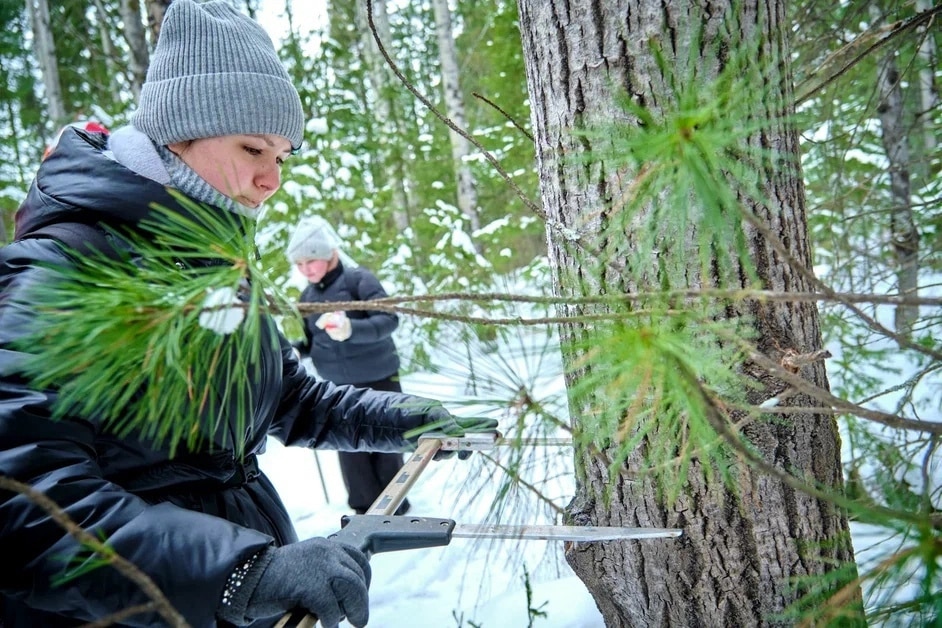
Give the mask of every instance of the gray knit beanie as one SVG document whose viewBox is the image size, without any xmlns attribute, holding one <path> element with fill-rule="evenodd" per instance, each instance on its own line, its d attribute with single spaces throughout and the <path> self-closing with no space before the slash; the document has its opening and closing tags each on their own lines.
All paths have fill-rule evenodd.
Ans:
<svg viewBox="0 0 942 628">
<path fill-rule="evenodd" d="M 329 260 L 332 256 L 334 251 L 338 249 L 340 241 L 335 231 L 326 220 L 318 216 L 314 216 L 302 220 L 297 226 L 289 242 L 286 252 L 287 259 L 292 264 L 311 259 L 320 260 Z"/>
<path fill-rule="evenodd" d="M 278 58 L 271 40 L 261 26 L 222 0 L 197 3 L 192 0 L 174 0 L 167 10 L 141 93 L 139 109 L 132 116 L 131 123 L 158 144 L 164 145 L 179 141 L 238 134 L 270 134 L 285 137 L 295 150 L 299 148 L 303 139 L 304 118 L 299 95 Z"/>
</svg>

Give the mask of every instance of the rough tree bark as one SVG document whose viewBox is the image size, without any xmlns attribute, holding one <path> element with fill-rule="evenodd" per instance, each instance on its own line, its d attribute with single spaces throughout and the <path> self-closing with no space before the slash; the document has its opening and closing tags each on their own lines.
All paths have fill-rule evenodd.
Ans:
<svg viewBox="0 0 942 628">
<path fill-rule="evenodd" d="M 641 453 L 629 458 L 612 485 L 609 466 L 613 451 L 581 449 L 576 452 L 577 493 L 567 512 L 572 521 L 583 524 L 681 527 L 685 534 L 678 540 L 591 544 L 570 549 L 566 557 L 594 597 L 609 627 L 666 626 L 755 626 L 776 624 L 775 616 L 796 600 L 793 578 L 819 575 L 854 562 L 846 515 L 832 505 L 792 489 L 770 475 L 743 468 L 735 491 L 708 477 L 696 459 L 678 499 L 669 502 L 650 481 L 634 481 L 643 464 Z M 766 85 L 776 102 L 792 102 L 784 0 L 607 0 L 518 0 L 543 205 L 549 220 L 590 237 L 613 218 L 628 181 L 637 175 L 566 156 L 589 153 L 595 140 L 568 133 L 581 120 L 629 120 L 615 102 L 623 94 L 654 111 L 671 107 L 671 95 L 648 42 L 659 42 L 669 69 L 686 63 L 694 29 L 703 28 L 703 41 L 719 43 L 693 51 L 698 76 L 710 77 L 728 58 L 732 32 L 736 41 L 757 42 L 761 60 L 769 62 Z M 838 490 L 842 487 L 839 435 L 834 420 L 825 414 L 789 414 L 787 420 L 750 423 L 741 430 L 768 463 Z M 805 303 L 771 303 L 726 310 L 726 316 L 752 316 L 758 350 L 777 361 L 789 349 L 805 355 L 822 347 L 816 306 Z M 796 165 L 791 171 L 768 168 L 762 175 L 769 206 L 747 205 L 803 266 L 811 268 L 801 175 Z M 618 265 L 590 264 L 548 228 L 548 245 L 558 293 L 565 296 L 649 291 L 658 287 L 613 269 Z M 756 228 L 745 225 L 748 249 L 765 288 L 778 291 L 810 290 L 809 280 L 791 267 Z M 798 133 L 775 121 L 749 142 L 797 162 Z M 787 387 L 753 363 L 742 368 L 766 387 L 746 394 L 750 403 L 759 404 Z M 803 367 L 801 376 L 823 389 L 829 387 L 822 362 Z M 688 274 L 689 288 L 710 287 L 711 280 L 700 276 L 697 255 L 692 255 Z M 795 395 L 787 403 L 797 406 L 819 405 L 807 396 Z M 780 112 L 775 103 L 755 115 L 771 118 Z M 631 243 L 644 235 L 626 232 L 623 237 Z M 563 331 L 577 337 L 578 326 Z M 580 372 L 572 368 L 570 384 Z M 573 408 L 575 423 L 582 408 Z"/>
</svg>

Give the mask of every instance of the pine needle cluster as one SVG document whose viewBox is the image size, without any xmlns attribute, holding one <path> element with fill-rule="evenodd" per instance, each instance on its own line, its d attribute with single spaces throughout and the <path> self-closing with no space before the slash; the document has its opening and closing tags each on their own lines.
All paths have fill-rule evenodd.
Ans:
<svg viewBox="0 0 942 628">
<path fill-rule="evenodd" d="M 177 199 L 183 210 L 157 207 L 154 219 L 143 223 L 139 234 L 113 234 L 129 244 L 118 256 L 74 256 L 74 266 L 48 266 L 48 278 L 27 292 L 20 305 L 35 312 L 33 332 L 18 344 L 28 355 L 22 368 L 38 387 L 56 390 L 54 417 L 92 417 L 119 436 L 136 435 L 175 452 L 182 443 L 189 449 L 204 441 L 224 442 L 241 453 L 254 400 L 252 382 L 259 374 L 262 343 L 277 343 L 270 314 L 291 315 L 293 308 L 275 289 L 256 262 L 253 220 L 198 205 L 181 196 Z M 224 435 L 228 422 L 236 427 Z"/>
</svg>

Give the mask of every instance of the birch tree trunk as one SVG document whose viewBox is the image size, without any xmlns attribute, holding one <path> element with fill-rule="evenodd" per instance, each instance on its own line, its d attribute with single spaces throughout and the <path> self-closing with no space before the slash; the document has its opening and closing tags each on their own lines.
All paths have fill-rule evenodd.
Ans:
<svg viewBox="0 0 942 628">
<path fill-rule="evenodd" d="M 922 65 L 919 74 L 920 109 L 919 118 L 922 127 L 924 142 L 924 155 L 932 155 L 937 143 L 936 134 L 931 122 L 933 113 L 939 102 L 938 92 L 935 86 L 933 68 L 937 67 L 937 52 L 935 46 L 935 40 L 932 35 L 931 26 L 927 26 L 919 33 L 922 38 L 919 46 L 918 55 Z M 922 13 L 928 11 L 932 5 L 926 0 L 916 0 L 917 12 Z"/>
<path fill-rule="evenodd" d="M 117 103 L 120 99 L 119 94 L 119 86 L 117 78 L 119 70 L 116 66 L 118 55 L 111 37 L 108 14 L 102 0 L 92 0 L 98 15 L 97 22 L 102 43 L 102 47 L 105 57 L 104 62 L 107 69 L 108 82 L 108 86 L 111 92 L 111 100 Z"/>
<path fill-rule="evenodd" d="M 383 184 L 389 186 L 393 205 L 393 216 L 396 226 L 400 231 L 410 227 L 413 204 L 409 195 L 409 179 L 406 173 L 403 151 L 399 145 L 399 121 L 402 117 L 395 99 L 395 87 L 390 70 L 380 52 L 369 24 L 367 12 L 363 2 L 356 2 L 356 17 L 365 59 L 369 69 L 370 82 L 373 88 L 374 100 L 370 104 L 375 112 L 380 132 L 379 136 L 380 150 L 378 156 L 384 176 Z M 377 35 L 386 48 L 392 44 L 392 35 L 388 17 L 386 0 L 366 0 L 372 3 L 372 15 Z"/>
<path fill-rule="evenodd" d="M 919 235 L 915 225 L 911 204 L 910 173 L 911 164 L 906 126 L 904 120 L 904 108 L 900 74 L 896 65 L 895 50 L 890 49 L 882 56 L 877 69 L 877 80 L 879 92 L 879 103 L 877 108 L 881 122 L 883 146 L 888 160 L 891 198 L 890 223 L 891 244 L 896 262 L 897 285 L 899 293 L 904 296 L 918 296 L 918 270 Z M 913 325 L 920 315 L 918 306 L 902 304 L 895 307 L 895 333 L 905 337 L 910 335 Z M 882 14 L 878 8 L 870 6 L 871 16 L 877 21 L 882 21 Z"/>
<path fill-rule="evenodd" d="M 120 7 L 120 13 L 124 26 L 124 36 L 129 48 L 129 81 L 135 100 L 139 100 L 141 89 L 146 77 L 146 73 L 149 63 L 149 52 L 144 27 L 141 20 L 141 6 L 139 0 L 121 0 Z"/>
<path fill-rule="evenodd" d="M 589 239 L 615 219 L 629 182 L 639 175 L 573 156 L 591 155 L 595 141 L 603 151 L 607 140 L 571 134 L 584 120 L 621 120 L 634 125 L 616 99 L 626 96 L 656 114 L 672 106 L 669 78 L 662 71 L 693 64 L 698 80 L 709 80 L 728 59 L 732 42 L 754 42 L 764 68 L 769 98 L 754 115 L 767 120 L 781 113 L 779 102 L 793 102 L 784 0 L 709 1 L 661 0 L 518 0 L 543 206 L 549 223 L 548 246 L 558 293 L 563 296 L 633 293 L 660 289 L 655 280 L 631 276 L 616 263 L 593 265 L 556 234 L 576 232 Z M 681 527 L 685 535 L 676 540 L 574 545 L 566 558 L 591 592 L 609 627 L 672 626 L 760 626 L 777 624 L 776 616 L 797 599 L 795 579 L 822 575 L 854 563 L 846 515 L 829 503 L 793 489 L 775 477 L 743 467 L 736 491 L 709 475 L 704 462 L 695 460 L 677 499 L 669 499 L 644 476 L 643 442 L 613 478 L 610 470 L 614 448 L 578 448 L 576 453 L 577 493 L 568 510 L 569 519 L 578 524 Z M 830 414 L 790 413 L 787 420 L 753 422 L 740 429 L 768 464 L 839 491 L 842 486 L 839 434 Z M 748 208 L 806 269 L 811 267 L 801 174 L 797 165 L 798 134 L 779 119 L 749 138 L 749 145 L 773 151 L 795 165 L 789 171 L 762 164 L 767 207 L 743 199 Z M 750 317 L 758 351 L 778 362 L 788 350 L 806 354 L 822 347 L 817 310 L 813 303 L 781 302 L 726 308 L 726 317 Z M 760 229 L 745 224 L 746 246 L 764 288 L 782 292 L 810 290 L 808 277 L 789 265 Z M 742 369 L 765 387 L 745 393 L 749 403 L 758 404 L 788 387 L 754 363 L 746 363 Z M 685 279 L 689 288 L 710 287 L 712 278 L 702 276 L 697 252 L 693 252 Z M 822 362 L 803 368 L 803 378 L 825 389 L 829 386 Z M 569 385 L 578 384 L 579 369 L 589 368 L 568 357 Z M 686 244 L 696 243 L 697 219 L 690 217 Z M 627 231 L 623 235 L 629 246 L 650 235 Z M 788 402 L 805 407 L 819 404 L 803 394 Z M 659 66 L 649 43 L 658 42 L 665 62 Z M 572 408 L 576 430 L 584 408 Z M 573 339 L 581 330 L 573 325 L 563 332 Z M 848 603 L 859 602 L 859 593 L 850 588 Z M 693 31 L 703 28 L 702 39 L 694 40 Z"/>
<path fill-rule="evenodd" d="M 459 77 L 459 71 L 450 11 L 447 0 L 432 0 L 436 19 L 436 30 L 442 75 L 443 91 L 446 114 L 460 129 L 468 129 Z M 449 128 L 449 135 L 457 183 L 457 200 L 459 209 L 470 221 L 471 231 L 477 231 L 480 227 L 480 220 L 477 195 L 477 184 L 466 159 L 471 153 L 471 146 L 464 137 Z"/>
<path fill-rule="evenodd" d="M 50 25 L 49 9 L 47 0 L 27 0 L 26 5 L 33 33 L 36 53 L 42 75 L 42 79 L 47 106 L 48 116 L 56 130 L 66 122 L 66 112 L 62 96 L 62 92 L 54 41 Z"/>
</svg>

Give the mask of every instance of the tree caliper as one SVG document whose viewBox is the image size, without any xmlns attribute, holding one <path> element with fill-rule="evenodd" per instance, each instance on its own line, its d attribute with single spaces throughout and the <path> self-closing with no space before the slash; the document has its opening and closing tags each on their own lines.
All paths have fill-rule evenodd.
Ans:
<svg viewBox="0 0 942 628">
<path fill-rule="evenodd" d="M 679 537 L 682 533 L 682 529 L 591 526 L 471 524 L 459 524 L 450 519 L 421 517 L 408 515 L 396 516 L 394 514 L 421 473 L 439 451 L 476 451 L 489 450 L 499 446 L 522 445 L 566 446 L 572 443 L 567 439 L 526 439 L 519 441 L 501 438 L 493 433 L 472 434 L 459 437 L 452 437 L 439 433 L 428 433 L 421 436 L 416 450 L 364 515 L 344 515 L 341 520 L 341 530 L 327 537 L 357 547 L 367 555 L 402 550 L 427 548 L 448 545 L 452 538 L 477 538 L 587 542 L 648 539 Z M 274 628 L 312 628 L 318 620 L 304 611 L 296 611 L 282 617 Z"/>
</svg>

